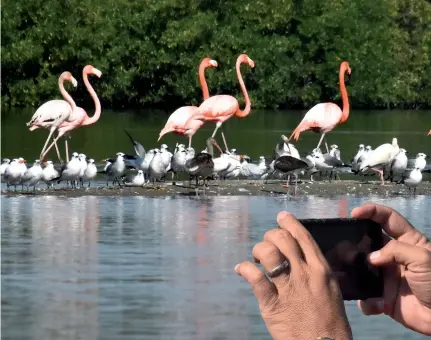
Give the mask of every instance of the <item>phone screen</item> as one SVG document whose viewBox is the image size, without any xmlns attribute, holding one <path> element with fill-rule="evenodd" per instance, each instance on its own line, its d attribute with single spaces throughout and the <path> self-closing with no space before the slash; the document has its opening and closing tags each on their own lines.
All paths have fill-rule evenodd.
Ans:
<svg viewBox="0 0 431 340">
<path fill-rule="evenodd" d="M 327 260 L 332 270 L 338 281 L 344 300 L 354 300 L 381 297 L 383 296 L 383 277 L 382 269 L 372 266 L 367 259 L 368 254 L 383 247 L 383 236 L 381 226 L 372 220 L 359 220 L 348 218 L 335 218 L 333 219 L 303 219 L 299 220 L 310 233 L 316 241 Z"/>
</svg>

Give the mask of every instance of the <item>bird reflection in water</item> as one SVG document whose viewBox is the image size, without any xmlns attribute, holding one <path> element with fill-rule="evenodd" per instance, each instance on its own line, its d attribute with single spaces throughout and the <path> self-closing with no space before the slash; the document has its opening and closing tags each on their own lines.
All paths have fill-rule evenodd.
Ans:
<svg viewBox="0 0 431 340">
<path fill-rule="evenodd" d="M 59 331 L 64 336 L 75 339 L 95 339 L 99 337 L 98 285 L 98 231 L 100 223 L 99 214 L 99 202 L 97 197 L 84 196 L 72 201 L 58 200 L 52 200 L 50 209 L 42 209 L 46 212 L 41 215 L 39 210 L 47 205 L 46 199 L 51 197 L 33 199 L 33 210 L 29 213 L 32 217 L 33 246 L 32 253 L 34 270 L 40 274 L 30 282 L 36 291 L 34 297 L 36 307 L 43 307 L 33 314 L 34 318 L 34 327 L 31 331 L 37 339 L 51 339 L 59 338 Z"/>
</svg>

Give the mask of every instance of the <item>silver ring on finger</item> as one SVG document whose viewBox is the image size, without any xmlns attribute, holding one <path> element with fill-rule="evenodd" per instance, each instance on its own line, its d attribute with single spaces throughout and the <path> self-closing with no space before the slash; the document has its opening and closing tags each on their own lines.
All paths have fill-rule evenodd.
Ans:
<svg viewBox="0 0 431 340">
<path fill-rule="evenodd" d="M 288 269 L 289 269 L 289 262 L 286 260 L 280 264 L 267 273 L 267 275 L 271 278 L 275 277 L 279 275 Z"/>
</svg>

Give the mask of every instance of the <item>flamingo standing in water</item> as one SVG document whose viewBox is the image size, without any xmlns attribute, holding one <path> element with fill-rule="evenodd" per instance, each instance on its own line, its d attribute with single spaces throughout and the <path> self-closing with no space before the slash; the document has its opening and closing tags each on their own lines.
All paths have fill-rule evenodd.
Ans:
<svg viewBox="0 0 431 340">
<path fill-rule="evenodd" d="M 100 117 L 101 111 L 101 106 L 100 101 L 96 93 L 90 83 L 88 79 L 88 75 L 91 74 L 95 75 L 100 78 L 102 74 L 102 72 L 91 65 L 86 65 L 83 70 L 83 75 L 84 83 L 93 100 L 95 104 L 95 112 L 92 117 L 88 117 L 88 116 L 84 109 L 78 107 L 73 103 L 76 108 L 71 115 L 68 120 L 63 122 L 58 129 L 58 136 L 55 138 L 53 143 L 49 146 L 41 157 L 41 161 L 45 157 L 48 152 L 60 137 L 72 130 L 79 127 L 93 124 L 97 122 Z M 67 139 L 65 141 L 67 162 L 69 162 L 68 146 Z"/>
<path fill-rule="evenodd" d="M 38 108 L 30 120 L 26 125 L 31 127 L 28 129 L 31 131 L 41 128 L 49 129 L 50 132 L 46 141 L 42 149 L 40 157 L 42 156 L 54 131 L 65 121 L 69 118 L 73 111 L 76 107 L 75 103 L 64 87 L 64 81 L 70 81 L 75 88 L 77 86 L 77 82 L 70 72 L 66 71 L 61 74 L 58 81 L 59 88 L 62 95 L 65 100 L 51 100 L 45 103 Z M 57 144 L 55 143 L 57 154 L 60 161 L 62 161 Z"/>
<path fill-rule="evenodd" d="M 342 109 L 337 105 L 331 102 L 325 103 L 320 103 L 311 108 L 306 114 L 300 123 L 293 132 L 289 138 L 289 141 L 293 136 L 297 142 L 301 132 L 309 130 L 318 133 L 322 133 L 322 135 L 317 146 L 319 148 L 326 133 L 330 132 L 339 124 L 343 123 L 348 119 L 349 113 L 349 103 L 348 96 L 344 81 L 344 75 L 347 70 L 349 77 L 351 73 L 351 70 L 347 61 L 343 61 L 340 65 L 339 76 L 339 85 L 342 98 L 342 103 L 343 107 Z M 325 139 L 325 143 L 328 154 L 329 152 L 328 146 Z"/>
<path fill-rule="evenodd" d="M 216 127 L 211 137 L 214 138 L 217 131 L 222 125 L 227 120 L 234 115 L 241 118 L 247 116 L 251 109 L 251 103 L 241 75 L 240 66 L 243 63 L 247 63 L 252 69 L 255 66 L 254 61 L 249 58 L 246 54 L 242 54 L 237 58 L 236 65 L 236 70 L 239 83 L 243 94 L 245 98 L 245 110 L 240 110 L 237 99 L 229 95 L 218 95 L 210 97 L 203 102 L 199 107 L 196 113 L 191 116 L 183 127 L 186 134 L 190 129 L 189 125 L 192 120 L 212 121 L 216 123 Z M 229 152 L 225 137 L 222 130 L 222 135 L 226 151 Z"/>
<path fill-rule="evenodd" d="M 185 106 L 181 107 L 172 113 L 168 119 L 164 127 L 160 132 L 158 141 L 166 134 L 171 132 L 182 135 L 186 134 L 189 139 L 189 148 L 191 147 L 191 143 L 192 137 L 196 132 L 204 123 L 203 121 L 199 120 L 192 120 L 189 124 L 189 128 L 185 134 L 183 127 L 186 122 L 189 118 L 192 115 L 198 110 L 198 106 Z M 209 92 L 207 83 L 205 77 L 205 69 L 209 67 L 219 67 L 216 61 L 209 58 L 204 58 L 201 62 L 199 68 L 199 77 L 202 90 L 203 94 L 203 99 L 205 100 L 209 98 Z"/>
</svg>

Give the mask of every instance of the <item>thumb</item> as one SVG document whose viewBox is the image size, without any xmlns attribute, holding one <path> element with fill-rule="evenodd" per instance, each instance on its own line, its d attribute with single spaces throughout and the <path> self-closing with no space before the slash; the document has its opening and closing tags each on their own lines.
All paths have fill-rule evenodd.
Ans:
<svg viewBox="0 0 431 340">
<path fill-rule="evenodd" d="M 369 256 L 369 261 L 374 265 L 378 266 L 382 266 L 390 264 L 395 264 L 407 266 L 413 263 L 425 261 L 429 261 L 431 254 L 427 249 L 394 240 L 390 240 L 384 247 L 378 251 L 372 252 Z"/>
</svg>

